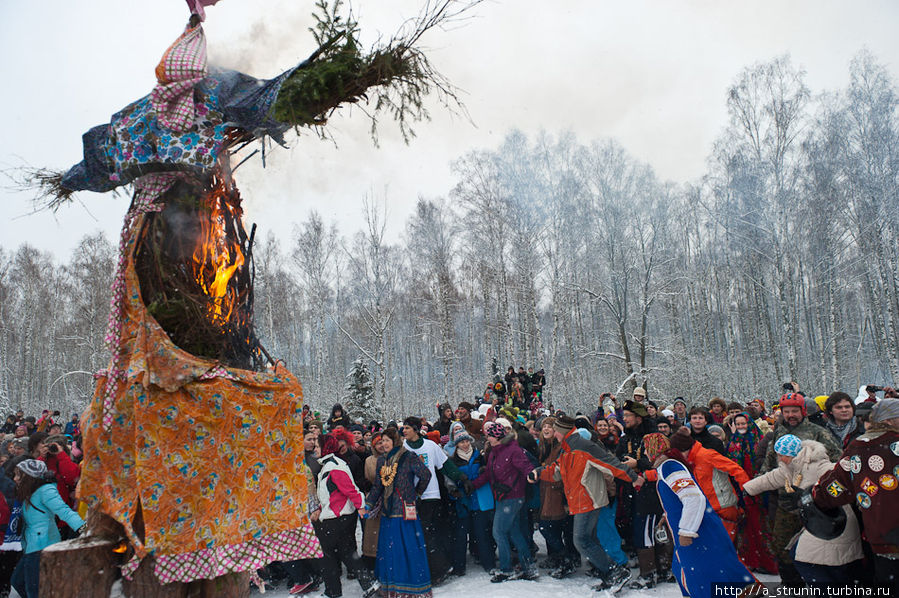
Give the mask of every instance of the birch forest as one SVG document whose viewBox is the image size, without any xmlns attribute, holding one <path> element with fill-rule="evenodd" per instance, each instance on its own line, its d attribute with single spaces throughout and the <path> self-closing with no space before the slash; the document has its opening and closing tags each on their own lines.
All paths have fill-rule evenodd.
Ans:
<svg viewBox="0 0 899 598">
<path fill-rule="evenodd" d="M 645 383 L 651 397 L 705 402 L 712 396 L 741 400 L 778 397 L 782 382 L 794 379 L 811 395 L 843 390 L 854 396 L 859 384 L 899 382 L 899 131 L 897 87 L 879 60 L 864 50 L 852 61 L 845 90 L 810 90 L 802 71 L 786 56 L 743 69 L 723 96 L 730 118 L 708 155 L 706 175 L 688 183 L 659 180 L 652 168 L 611 139 L 580 139 L 577 132 L 508 133 L 498 148 L 474 148 L 453 163 L 456 184 L 441 197 L 420 198 L 397 241 L 385 237 L 385 207 L 391 197 L 357 200 L 367 219 L 365 230 L 341 232 L 314 211 L 296 225 L 291 239 L 259 235 L 255 244 L 256 328 L 265 348 L 301 377 L 309 404 L 323 411 L 341 400 L 352 363 L 362 357 L 371 372 L 377 401 L 386 416 L 419 413 L 435 418 L 437 402 L 472 400 L 492 378 L 492 365 L 546 369 L 546 397 L 557 407 L 588 410 L 603 390 L 620 391 Z M 92 373 L 107 366 L 103 338 L 117 248 L 113 239 L 97 234 L 85 237 L 64 263 L 30 246 L 0 247 L 0 409 L 60 409 L 64 415 L 83 408 L 93 391 Z"/>
</svg>

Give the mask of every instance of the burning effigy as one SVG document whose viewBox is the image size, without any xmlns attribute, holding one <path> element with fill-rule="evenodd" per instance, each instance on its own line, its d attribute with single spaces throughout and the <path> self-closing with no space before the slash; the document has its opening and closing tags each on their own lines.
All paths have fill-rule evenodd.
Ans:
<svg viewBox="0 0 899 598">
<path fill-rule="evenodd" d="M 98 374 L 95 394 L 83 419 L 84 462 L 78 493 L 92 513 L 114 519 L 127 541 L 126 579 L 149 556 L 159 583 L 186 582 L 259 569 L 268 563 L 321 556 L 320 549 L 309 522 L 302 442 L 302 390 L 299 380 L 267 352 L 253 330 L 253 228 L 247 232 L 231 162 L 232 155 L 250 143 L 267 138 L 281 144 L 292 127 L 322 128 L 338 106 L 363 101 L 373 103 L 371 115 L 386 110 L 410 136 L 409 123 L 428 116 L 421 99 L 435 90 L 444 102 L 456 96 L 415 46 L 422 33 L 469 8 L 474 2 L 429 2 L 407 32 L 368 52 L 361 51 L 356 23 L 339 15 L 340 2 L 322 3 L 313 33 L 319 47 L 307 60 L 272 79 L 263 80 L 232 70 L 212 69 L 207 65 L 203 7 L 217 0 L 187 0 L 192 12 L 187 28 L 165 52 L 156 69 L 157 84 L 151 93 L 114 114 L 109 123 L 92 128 L 83 137 L 84 160 L 64 173 L 31 171 L 28 182 L 40 187 L 46 206 L 56 208 L 81 189 L 105 193 L 129 184 L 134 190 L 121 235 L 106 341 L 112 354 L 109 367 Z"/>
</svg>

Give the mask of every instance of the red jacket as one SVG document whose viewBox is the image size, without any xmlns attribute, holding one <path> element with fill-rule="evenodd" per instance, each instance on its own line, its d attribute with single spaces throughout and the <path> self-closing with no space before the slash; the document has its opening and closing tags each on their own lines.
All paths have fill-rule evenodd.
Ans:
<svg viewBox="0 0 899 598">
<path fill-rule="evenodd" d="M 65 452 L 61 452 L 54 454 L 48 453 L 41 460 L 45 462 L 47 469 L 54 472 L 56 477 L 58 491 L 62 499 L 68 506 L 73 507 L 73 496 L 80 474 L 80 467 L 70 459 L 70 458 Z"/>
</svg>

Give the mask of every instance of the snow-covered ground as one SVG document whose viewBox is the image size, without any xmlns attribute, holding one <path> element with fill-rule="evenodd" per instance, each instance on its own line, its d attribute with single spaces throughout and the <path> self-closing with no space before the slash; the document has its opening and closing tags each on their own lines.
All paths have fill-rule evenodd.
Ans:
<svg viewBox="0 0 899 598">
<path fill-rule="evenodd" d="M 586 564 L 576 573 L 562 580 L 557 580 L 548 575 L 548 571 L 541 570 L 541 577 L 535 581 L 516 580 L 495 584 L 490 582 L 490 576 L 469 556 L 466 575 L 462 577 L 452 577 L 450 582 L 433 589 L 434 598 L 586 598 L 592 596 L 599 598 L 609 598 L 609 592 L 598 593 L 592 591 L 592 586 L 597 584 L 600 580 L 585 576 Z M 624 589 L 617 595 L 623 598 L 638 598 L 651 596 L 655 598 L 681 598 L 681 593 L 677 584 L 660 584 L 654 588 L 646 590 L 636 590 Z M 361 598 L 362 592 L 357 581 L 349 580 L 344 575 L 342 582 L 343 598 Z M 289 598 L 289 589 L 283 584 L 267 591 L 264 596 L 268 598 Z M 539 548 L 538 561 L 546 555 L 545 546 L 542 536 L 536 531 L 533 537 Z M 760 582 L 775 582 L 779 580 L 778 576 L 756 575 Z M 323 587 L 317 592 L 307 595 L 311 598 L 317 598 L 323 594 Z M 357 545 L 361 546 L 361 532 L 357 538 Z M 261 596 L 258 590 L 254 590 L 252 596 Z M 637 576 L 638 572 L 635 568 L 632 575 Z"/>
<path fill-rule="evenodd" d="M 592 591 L 591 587 L 600 581 L 583 575 L 582 571 L 559 581 L 543 573 L 538 581 L 509 581 L 498 584 L 490 583 L 489 575 L 469 561 L 469 572 L 464 576 L 433 589 L 434 598 L 527 598 L 587 598 L 593 594 L 598 598 L 605 598 L 609 593 L 597 593 Z M 654 598 L 681 598 L 681 592 L 676 584 L 661 584 L 654 588 L 645 590 L 623 590 L 617 595 L 626 598 L 636 598 L 652 596 Z M 343 598 L 361 598 L 362 592 L 357 582 L 343 578 Z M 265 596 L 272 598 L 286 598 L 290 596 L 287 588 L 282 586 L 266 592 Z M 759 581 L 772 582 L 777 580 L 777 576 L 758 575 Z M 315 597 L 321 595 L 322 591 L 309 595 Z"/>
</svg>

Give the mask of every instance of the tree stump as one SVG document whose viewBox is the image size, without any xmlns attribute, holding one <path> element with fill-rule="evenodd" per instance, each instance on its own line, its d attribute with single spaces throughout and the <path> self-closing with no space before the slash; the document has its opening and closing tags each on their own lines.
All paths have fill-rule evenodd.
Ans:
<svg viewBox="0 0 899 598">
<path fill-rule="evenodd" d="M 41 598 L 81 598 L 108 597 L 119 572 L 118 568 L 122 561 L 122 556 L 112 551 L 119 544 L 114 540 L 102 538 L 88 537 L 60 542 L 47 547 L 42 551 L 40 563 L 40 589 L 39 594 Z"/>
<path fill-rule="evenodd" d="M 123 580 L 122 585 L 123 594 L 127 598 L 248 598 L 250 590 L 250 573 L 233 573 L 210 580 L 199 580 L 187 583 L 171 583 L 162 585 L 153 572 L 154 564 L 152 557 L 143 560 L 135 572 L 131 581 Z"/>
</svg>

